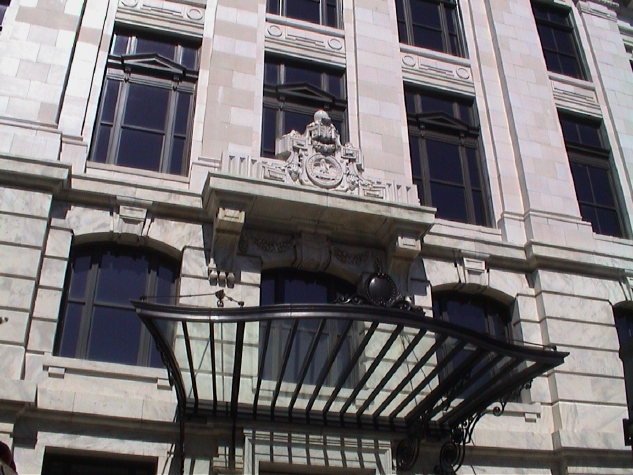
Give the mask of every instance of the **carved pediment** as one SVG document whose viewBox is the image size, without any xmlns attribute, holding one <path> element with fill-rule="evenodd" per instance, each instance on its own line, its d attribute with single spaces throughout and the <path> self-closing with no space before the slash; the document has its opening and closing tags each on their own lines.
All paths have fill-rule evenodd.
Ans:
<svg viewBox="0 0 633 475">
<path fill-rule="evenodd" d="M 440 128 L 447 128 L 454 131 L 456 130 L 461 132 L 468 133 L 478 129 L 477 127 L 473 127 L 467 123 L 443 112 L 432 112 L 434 113 L 418 114 L 416 117 L 420 125 L 429 126 L 434 126 Z"/>
<path fill-rule="evenodd" d="M 187 73 L 187 68 L 156 53 L 143 54 L 127 55 L 121 56 L 120 60 L 124 70 L 131 71 L 138 69 L 152 70 L 152 72 L 157 72 L 172 76 L 185 76 Z"/>
<path fill-rule="evenodd" d="M 277 95 L 281 96 L 286 95 L 305 99 L 322 103 L 333 103 L 336 101 L 336 97 L 308 83 L 296 83 L 294 84 L 288 84 L 276 86 Z"/>
</svg>

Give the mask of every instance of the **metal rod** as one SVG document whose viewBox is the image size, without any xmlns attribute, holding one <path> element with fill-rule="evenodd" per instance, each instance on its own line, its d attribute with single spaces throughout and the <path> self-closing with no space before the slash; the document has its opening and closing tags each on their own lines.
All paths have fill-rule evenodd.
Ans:
<svg viewBox="0 0 633 475">
<path fill-rule="evenodd" d="M 271 330 L 272 324 L 272 320 L 267 320 L 266 325 L 266 329 L 264 335 L 264 341 L 262 346 L 260 349 L 259 359 L 260 357 L 258 372 L 258 376 L 254 398 L 253 407 L 253 418 L 256 419 L 257 417 L 258 404 L 265 365 Z M 261 324 L 260 326 L 260 332 L 261 330 Z"/>
<path fill-rule="evenodd" d="M 194 412 L 197 412 L 199 401 L 196 378 L 193 361 L 192 353 L 189 336 L 188 330 L 186 322 L 182 322 L 183 334 L 190 373 L 192 385 L 192 389 L 194 400 Z"/>
<path fill-rule="evenodd" d="M 341 390 L 344 383 L 357 365 L 359 360 L 362 356 L 366 347 L 380 324 L 378 322 L 374 322 L 366 333 L 363 339 L 356 349 L 354 354 L 343 371 L 336 383 L 335 389 L 325 405 L 323 410 L 324 414 L 325 419 L 329 410 Z"/>
<path fill-rule="evenodd" d="M 281 387 L 282 382 L 283 378 L 285 372 L 296 333 L 299 321 L 297 318 L 293 322 L 291 330 L 287 339 L 284 351 L 282 363 L 280 368 L 278 377 L 275 389 L 271 403 L 271 418 L 274 419 L 275 408 Z M 283 320 L 280 322 L 283 323 Z"/>
<path fill-rule="evenodd" d="M 320 373 L 316 383 L 315 389 L 306 407 L 306 417 L 309 422 L 310 419 L 310 412 L 323 385 L 341 349 L 347 338 L 347 336 L 354 322 L 353 320 L 348 320 L 333 349 Z"/>
<path fill-rule="evenodd" d="M 288 408 L 289 417 L 292 419 L 292 412 L 301 388 L 306 376 L 310 365 L 312 361 L 325 327 L 326 321 L 325 319 L 321 319 L 316 332 L 312 339 L 308 350 L 303 362 L 299 377 Z"/>
<path fill-rule="evenodd" d="M 343 422 L 343 416 L 349 407 L 355 400 L 357 396 L 371 376 L 372 376 L 384 357 L 391 348 L 402 331 L 404 327 L 403 325 L 398 325 L 394 330 L 387 341 L 363 376 L 357 384 L 352 393 L 343 406 L 341 410 L 341 419 Z"/>
</svg>

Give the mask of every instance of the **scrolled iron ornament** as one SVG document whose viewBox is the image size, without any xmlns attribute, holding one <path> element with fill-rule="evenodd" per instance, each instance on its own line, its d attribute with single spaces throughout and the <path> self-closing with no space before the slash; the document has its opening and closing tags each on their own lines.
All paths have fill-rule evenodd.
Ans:
<svg viewBox="0 0 633 475">
<path fill-rule="evenodd" d="M 398 469 L 406 471 L 412 468 L 418 460 L 420 443 L 419 439 L 412 437 L 410 437 L 399 442 L 396 451 L 396 465 Z"/>
<path fill-rule="evenodd" d="M 445 443 L 440 450 L 439 464 L 435 466 L 434 471 L 435 475 L 442 475 L 455 474 L 462 465 L 465 457 L 465 448 L 464 444 L 452 440 Z"/>
</svg>

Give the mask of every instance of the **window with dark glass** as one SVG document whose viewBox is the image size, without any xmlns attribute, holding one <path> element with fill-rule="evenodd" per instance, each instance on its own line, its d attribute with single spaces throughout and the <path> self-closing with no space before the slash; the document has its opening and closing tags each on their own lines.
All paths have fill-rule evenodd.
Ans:
<svg viewBox="0 0 633 475">
<path fill-rule="evenodd" d="M 198 73 L 198 47 L 178 40 L 152 37 L 130 33 L 120 32 L 115 34 L 108 60 L 108 67 L 103 89 L 91 154 L 91 161 L 178 175 L 186 175 L 188 171 L 188 159 L 191 137 L 194 91 Z"/>
<path fill-rule="evenodd" d="M 511 340 L 509 326 L 511 319 L 510 310 L 507 306 L 485 296 L 468 294 L 451 291 L 433 293 L 433 317 L 442 320 L 458 325 L 474 332 L 491 336 L 497 339 L 506 341 Z M 475 384 L 462 393 L 462 398 L 473 393 L 499 372 L 499 366 L 489 367 L 494 363 L 490 357 L 481 361 L 472 369 L 470 375 L 475 376 L 479 371 L 482 375 Z M 445 378 L 462 363 L 473 356 L 474 350 L 467 346 L 454 357 L 450 366 L 440 375 L 440 379 Z M 438 356 L 440 361 L 455 348 L 455 341 L 449 338 L 446 343 L 441 346 Z"/>
<path fill-rule="evenodd" d="M 436 217 L 449 220 L 488 226 L 489 222 L 486 203 L 485 179 L 482 173 L 479 141 L 480 129 L 473 101 L 469 99 L 443 95 L 431 91 L 405 87 L 405 101 L 407 113 L 413 181 L 418 187 L 418 193 L 421 204 L 437 208 Z"/>
<path fill-rule="evenodd" d="M 267 12 L 292 18 L 332 27 L 340 27 L 341 19 L 340 4 L 339 0 L 267 0 Z"/>
<path fill-rule="evenodd" d="M 262 272 L 260 305 L 270 305 L 300 303 L 333 303 L 337 298 L 352 295 L 356 288 L 347 282 L 330 275 L 313 273 L 291 269 L 279 269 Z M 313 339 L 317 333 L 321 320 L 317 319 L 300 320 L 293 342 L 282 381 L 296 383 L 304 360 Z M 271 327 L 263 375 L 264 379 L 277 380 L 283 363 L 282 358 L 293 324 L 292 320 L 275 321 Z M 344 328 L 344 321 L 335 319 L 326 321 L 317 344 L 315 353 L 303 384 L 315 384 L 325 361 L 341 336 Z M 348 334 L 329 374 L 327 384 L 334 384 L 351 357 L 352 349 L 351 335 Z M 260 351 L 262 348 L 267 324 L 263 323 L 260 326 Z"/>
<path fill-rule="evenodd" d="M 586 74 L 582 65 L 580 51 L 575 34 L 570 12 L 568 8 L 557 6 L 551 3 L 545 3 L 533 1 L 532 7 L 547 67 L 549 71 L 586 80 Z"/>
<path fill-rule="evenodd" d="M 42 475 L 77 475 L 81 474 L 102 475 L 155 475 L 157 467 L 156 462 L 125 460 L 109 457 L 82 456 L 73 454 L 69 454 L 49 453 L 45 453 L 42 469 Z"/>
<path fill-rule="evenodd" d="M 2 28 L 2 24 L 6 10 L 8 9 L 10 2 L 10 0 L 0 0 L 0 31 Z"/>
<path fill-rule="evenodd" d="M 98 245 L 76 247 L 71 253 L 64 294 L 64 302 L 57 336 L 55 354 L 66 357 L 134 365 L 162 367 L 161 358 L 152 341 L 151 335 L 138 317 L 130 301 L 146 296 L 159 303 L 175 304 L 179 267 L 179 262 L 154 251 L 124 246 Z"/>
<path fill-rule="evenodd" d="M 460 28 L 457 0 L 396 0 L 396 8 L 399 36 L 400 42 L 457 56 L 465 56 Z"/>
<path fill-rule="evenodd" d="M 343 143 L 347 135 L 346 114 L 347 103 L 345 85 L 345 74 L 343 70 L 330 68 L 316 63 L 299 62 L 285 58 L 267 57 L 265 62 L 262 134 L 262 156 L 271 157 L 275 156 L 275 139 L 293 130 L 303 134 L 306 126 L 314 120 L 314 113 L 321 109 L 327 111 L 334 125 L 341 135 L 341 139 Z"/>
<path fill-rule="evenodd" d="M 583 220 L 590 222 L 594 231 L 599 234 L 623 237 L 623 228 L 616 197 L 614 192 L 615 188 L 610 163 L 610 150 L 605 143 L 601 123 L 597 121 L 586 120 L 573 116 L 561 116 L 560 120 L 573 178 L 577 198 Z"/>
<path fill-rule="evenodd" d="M 623 365 L 626 393 L 628 406 L 629 418 L 633 418 L 633 308 L 619 306 L 614 308 L 614 313 L 615 321 L 619 342 L 619 356 Z"/>
</svg>

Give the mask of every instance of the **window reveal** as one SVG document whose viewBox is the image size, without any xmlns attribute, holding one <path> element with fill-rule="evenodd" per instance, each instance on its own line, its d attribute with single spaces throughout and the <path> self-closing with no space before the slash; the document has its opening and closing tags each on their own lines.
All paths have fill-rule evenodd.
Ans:
<svg viewBox="0 0 633 475">
<path fill-rule="evenodd" d="M 334 125 L 341 135 L 341 142 L 345 142 L 347 135 L 346 117 L 345 115 L 347 102 L 345 88 L 345 73 L 341 70 L 326 68 L 315 63 L 295 62 L 276 57 L 266 59 L 264 76 L 262 138 L 261 156 L 270 157 L 275 156 L 275 139 L 293 130 L 303 133 L 307 125 L 313 121 L 315 111 L 322 109 L 327 111 Z"/>
<path fill-rule="evenodd" d="M 112 44 L 91 157 L 91 161 L 178 175 L 187 175 L 195 81 L 197 77 L 197 48 L 181 44 L 126 34 L 117 33 Z"/>
<path fill-rule="evenodd" d="M 437 218 L 488 226 L 489 221 L 486 204 L 485 183 L 480 164 L 479 139 L 480 129 L 472 100 L 440 95 L 432 92 L 405 87 L 405 101 L 407 113 L 413 181 L 418 187 L 418 196 L 423 205 L 437 207 Z"/>
</svg>

